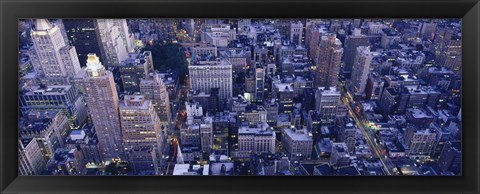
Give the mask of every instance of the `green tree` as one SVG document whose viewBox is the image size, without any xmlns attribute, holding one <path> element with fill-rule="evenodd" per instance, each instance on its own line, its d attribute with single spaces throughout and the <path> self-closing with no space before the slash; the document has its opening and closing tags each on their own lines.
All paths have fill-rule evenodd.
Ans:
<svg viewBox="0 0 480 194">
<path fill-rule="evenodd" d="M 180 44 L 172 43 L 162 43 L 158 42 L 151 45 L 147 45 L 143 50 L 152 52 L 153 63 L 154 69 L 163 72 L 169 69 L 178 72 L 179 79 L 181 84 L 183 84 L 188 70 L 186 57 L 185 54 L 184 49 Z"/>
</svg>

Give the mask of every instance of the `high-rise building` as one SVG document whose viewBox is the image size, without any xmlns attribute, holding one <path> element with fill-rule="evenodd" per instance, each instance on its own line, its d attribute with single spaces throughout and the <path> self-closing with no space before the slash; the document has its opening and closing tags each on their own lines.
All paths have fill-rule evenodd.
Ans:
<svg viewBox="0 0 480 194">
<path fill-rule="evenodd" d="M 462 167 L 462 155 L 461 150 L 462 152 L 462 146 L 460 141 L 447 141 L 445 145 L 438 161 L 439 167 L 443 170 L 447 170 L 457 174 L 461 173 Z"/>
<path fill-rule="evenodd" d="M 119 64 L 119 70 L 123 86 L 123 90 L 130 93 L 139 92 L 140 90 L 140 80 L 148 75 L 149 70 L 153 69 L 153 61 L 151 51 L 144 51 L 143 53 L 137 52 L 129 53 L 126 60 Z"/>
<path fill-rule="evenodd" d="M 344 142 L 347 146 L 349 154 L 353 154 L 355 150 L 356 136 L 356 131 L 357 129 L 353 123 L 348 123 L 343 126 L 342 126 L 339 137 L 340 142 Z"/>
<path fill-rule="evenodd" d="M 381 76 L 374 72 L 370 72 L 372 73 L 369 73 L 365 90 L 366 95 L 366 99 L 373 100 L 379 100 L 382 95 L 384 89 L 385 83 Z"/>
<path fill-rule="evenodd" d="M 23 91 L 19 94 L 20 102 L 20 109 L 22 113 L 26 113 L 31 110 L 37 110 L 41 111 L 46 110 L 57 110 L 61 112 L 68 117 L 70 128 L 74 129 L 78 128 L 83 125 L 87 117 L 87 108 L 85 104 L 85 100 L 83 95 L 79 93 L 76 87 L 69 85 L 35 85 L 24 88 Z"/>
<path fill-rule="evenodd" d="M 256 68 L 255 77 L 255 86 L 256 94 L 255 98 L 256 102 L 261 103 L 263 102 L 264 96 L 265 78 L 265 69 L 263 68 Z"/>
<path fill-rule="evenodd" d="M 294 127 L 290 128 L 286 128 L 282 129 L 282 144 L 284 147 L 287 155 L 290 160 L 305 160 L 310 159 L 312 151 L 313 145 L 313 139 L 306 129 L 298 129 Z"/>
<path fill-rule="evenodd" d="M 86 93 L 86 101 L 89 108 L 90 115 L 94 125 L 95 125 L 96 131 L 99 141 L 100 148 L 104 161 L 110 160 L 114 158 L 118 158 L 125 159 L 124 154 L 119 116 L 119 99 L 112 72 L 105 70 L 105 68 L 99 60 L 96 54 L 89 54 L 87 61 L 86 74 L 83 78 L 83 83 Z"/>
<path fill-rule="evenodd" d="M 331 88 L 319 87 L 316 93 L 316 100 L 315 109 L 320 115 L 321 120 L 323 125 L 334 125 L 337 113 L 338 107 L 341 103 L 340 102 L 340 92 L 335 88 L 329 87 Z"/>
<path fill-rule="evenodd" d="M 370 67 L 373 57 L 369 47 L 360 46 L 355 50 L 357 51 L 355 56 L 354 61 L 351 77 L 351 82 L 353 86 L 353 91 L 359 93 L 364 93 L 365 91 L 368 75 L 370 71 Z"/>
<path fill-rule="evenodd" d="M 315 87 L 323 87 L 336 86 L 338 80 L 338 76 L 340 69 L 341 62 L 341 58 L 343 53 L 342 42 L 337 38 L 335 34 L 331 34 L 329 35 L 321 36 L 319 44 L 319 47 L 317 51 L 318 55 L 314 59 L 314 64 L 316 65 L 315 76 Z"/>
<path fill-rule="evenodd" d="M 433 150 L 436 139 L 436 137 L 437 133 L 432 129 L 419 130 L 414 127 L 410 126 L 412 127 L 407 127 L 407 130 L 404 139 L 406 145 L 409 145 L 409 150 L 408 148 L 407 154 L 410 158 L 417 159 L 421 159 L 430 158 L 431 151 Z"/>
<path fill-rule="evenodd" d="M 106 66 L 115 66 L 119 64 L 126 59 L 129 51 L 126 40 L 125 27 L 127 27 L 123 25 L 124 21 L 126 26 L 126 19 L 96 19 L 95 26 L 97 34 L 97 39 L 99 42 L 102 61 Z"/>
<path fill-rule="evenodd" d="M 354 60 L 355 60 L 355 56 L 357 52 L 357 47 L 362 46 L 368 46 L 369 44 L 369 40 L 367 36 L 362 34 L 361 33 L 361 29 L 357 28 L 356 28 L 352 31 L 352 35 L 347 36 L 346 40 L 345 41 L 345 52 L 344 56 L 345 64 L 344 70 L 347 71 L 352 71 L 353 74 L 352 68 L 355 63 Z"/>
<path fill-rule="evenodd" d="M 126 95 L 124 101 L 119 104 L 120 119 L 124 145 L 127 157 L 129 162 L 132 166 L 134 171 L 138 174 L 160 174 L 160 161 L 163 150 L 164 136 L 159 118 L 156 114 L 154 106 L 150 100 L 146 100 L 144 96 L 140 95 Z"/>
<path fill-rule="evenodd" d="M 289 83 L 276 83 L 274 86 L 273 92 L 275 97 L 279 100 L 279 104 L 278 109 L 279 113 L 291 113 L 293 110 L 293 103 L 294 93 L 293 84 Z"/>
<path fill-rule="evenodd" d="M 213 147 L 213 133 L 212 118 L 210 117 L 205 117 L 200 124 L 200 136 L 201 148 L 203 153 L 210 154 L 211 151 Z"/>
<path fill-rule="evenodd" d="M 95 21 L 94 19 L 84 19 L 77 18 L 73 19 L 62 19 L 63 24 L 67 35 L 68 41 L 76 48 L 78 59 L 80 59 L 80 65 L 85 65 L 86 63 L 87 55 L 90 53 L 100 53 L 100 47 L 97 38 L 96 34 Z"/>
<path fill-rule="evenodd" d="M 155 108 L 158 118 L 159 116 L 161 124 L 167 124 L 171 122 L 172 116 L 169 97 L 167 92 L 166 87 L 160 74 L 156 73 L 149 73 L 145 78 L 141 80 L 139 85 L 140 87 L 140 93 L 145 96 L 145 99 L 150 100 Z"/>
<path fill-rule="evenodd" d="M 56 149 L 65 147 L 64 140 L 68 134 L 69 128 L 67 117 L 58 111 L 52 110 L 46 110 L 44 111 L 32 111 L 26 114 L 26 116 L 20 119 L 19 127 L 20 138 L 25 139 L 32 139 L 34 138 L 40 148 L 43 157 L 45 161 L 48 161 L 53 155 Z"/>
<path fill-rule="evenodd" d="M 41 175 L 42 171 L 46 168 L 46 161 L 42 154 L 42 152 L 35 138 L 26 138 L 19 140 L 18 146 L 18 151 L 19 175 Z"/>
<path fill-rule="evenodd" d="M 203 64 L 201 63 L 192 64 L 188 67 L 189 69 L 190 83 L 191 89 L 195 90 L 209 94 L 212 88 L 219 88 L 219 96 L 221 101 L 223 101 L 231 97 L 232 97 L 232 67 L 231 63 L 226 60 L 217 60 L 210 63 Z"/>
<path fill-rule="evenodd" d="M 437 63 L 442 66 L 450 68 L 452 70 L 457 73 L 461 72 L 462 57 L 462 49 L 461 44 L 462 40 L 461 36 L 456 35 L 452 35 L 450 39 L 451 40 L 446 41 L 446 42 L 437 60 Z"/>
<path fill-rule="evenodd" d="M 31 30 L 31 34 L 33 45 L 30 50 L 30 55 L 33 67 L 39 78 L 41 78 L 44 83 L 63 84 L 67 84 L 80 72 L 81 68 L 75 47 L 68 45 L 65 40 L 58 26 L 51 24 L 47 19 L 37 19 L 35 25 L 35 29 Z"/>
<path fill-rule="evenodd" d="M 236 156 L 239 157 L 249 157 L 253 154 L 270 153 L 275 153 L 275 138 L 276 136 L 274 131 L 269 127 L 267 123 L 260 122 L 253 126 L 243 126 L 238 129 L 238 148 Z"/>
<path fill-rule="evenodd" d="M 290 23 L 290 42 L 295 44 L 297 45 L 301 45 L 303 42 L 303 26 L 302 22 L 298 21 L 295 21 Z"/>
</svg>

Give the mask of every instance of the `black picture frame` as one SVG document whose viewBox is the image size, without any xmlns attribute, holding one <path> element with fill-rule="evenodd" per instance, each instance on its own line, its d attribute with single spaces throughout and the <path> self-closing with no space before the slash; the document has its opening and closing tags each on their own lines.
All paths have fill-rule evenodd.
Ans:
<svg viewBox="0 0 480 194">
<path fill-rule="evenodd" d="M 0 0 L 1 25 L 0 29 L 0 74 L 0 193 L 141 193 L 359 193 L 479 193 L 480 137 L 479 77 L 480 55 L 480 4 L 478 0 L 297 0 L 246 0 L 242 1 L 228 0 L 119 0 L 115 1 L 99 0 Z M 18 18 L 138 18 L 162 17 L 169 18 L 233 18 L 237 17 L 260 18 L 444 18 L 462 18 L 463 30 L 462 40 L 463 82 L 462 106 L 463 148 L 463 176 L 433 177 L 364 177 L 246 177 L 242 176 L 226 177 L 156 176 L 152 177 L 140 176 L 117 177 L 99 176 L 64 177 L 56 176 L 43 177 L 35 176 L 17 176 L 17 155 L 18 87 L 18 61 Z"/>
</svg>

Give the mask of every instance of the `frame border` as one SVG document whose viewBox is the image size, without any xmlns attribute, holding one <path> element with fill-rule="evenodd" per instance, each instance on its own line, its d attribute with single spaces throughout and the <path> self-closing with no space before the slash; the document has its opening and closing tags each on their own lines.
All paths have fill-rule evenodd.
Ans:
<svg viewBox="0 0 480 194">
<path fill-rule="evenodd" d="M 480 127 L 480 109 L 478 101 L 480 92 L 479 66 L 480 44 L 480 0 L 301 0 L 297 1 L 291 0 L 246 0 L 242 1 L 228 0 L 138 0 L 97 0 L 0 0 L 0 44 L 0 193 L 65 193 L 69 192 L 162 193 L 244 193 L 248 192 L 263 193 L 383 193 L 387 192 L 404 193 L 479 193 L 480 137 L 478 131 Z M 128 18 L 153 17 L 176 18 L 199 17 L 205 18 L 222 17 L 228 18 L 241 17 L 260 18 L 264 17 L 277 18 L 378 18 L 382 17 L 411 18 L 462 18 L 462 59 L 463 65 L 462 90 L 462 118 L 463 136 L 462 143 L 463 155 L 463 176 L 457 177 L 285 177 L 218 177 L 166 176 L 150 177 L 138 176 L 116 177 L 89 176 L 73 177 L 17 176 L 17 149 L 16 136 L 18 116 L 18 88 L 16 88 L 18 67 L 17 63 L 18 37 L 17 25 L 18 18 L 119 18 Z"/>
</svg>

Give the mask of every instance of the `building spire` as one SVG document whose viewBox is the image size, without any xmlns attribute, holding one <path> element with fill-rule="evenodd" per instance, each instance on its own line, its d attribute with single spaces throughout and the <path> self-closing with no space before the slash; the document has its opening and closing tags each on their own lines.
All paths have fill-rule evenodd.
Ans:
<svg viewBox="0 0 480 194">
<path fill-rule="evenodd" d="M 45 31 L 50 29 L 53 28 L 52 24 L 46 19 L 36 19 L 35 27 L 37 31 Z"/>
</svg>

